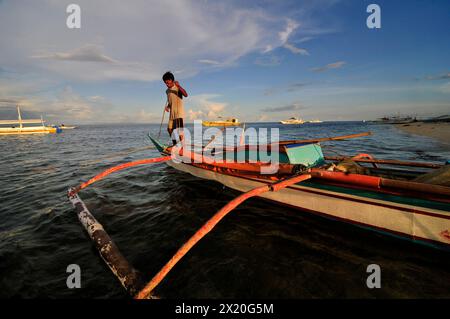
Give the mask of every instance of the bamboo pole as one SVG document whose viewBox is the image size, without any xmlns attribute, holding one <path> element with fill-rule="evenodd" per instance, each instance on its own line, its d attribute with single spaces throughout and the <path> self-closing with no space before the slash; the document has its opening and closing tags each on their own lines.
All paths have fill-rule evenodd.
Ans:
<svg viewBox="0 0 450 319">
<path fill-rule="evenodd" d="M 136 294 L 142 286 L 142 281 L 139 272 L 132 267 L 121 253 L 118 248 L 104 229 L 103 227 L 94 217 L 89 211 L 79 196 L 71 189 L 69 189 L 69 199 L 77 212 L 78 218 L 96 247 L 100 255 L 107 265 L 118 279 L 127 292 L 132 296 Z"/>
<path fill-rule="evenodd" d="M 21 114 L 19 105 L 17 105 L 18 116 L 19 126 L 21 130 L 23 127 Z"/>
<path fill-rule="evenodd" d="M 314 143 L 326 141 L 343 140 L 348 139 L 355 138 L 372 135 L 372 133 L 370 132 L 362 132 L 364 133 L 360 133 L 348 135 L 339 136 L 322 138 L 312 139 L 299 140 L 281 141 L 278 143 L 281 145 L 288 144 L 309 143 Z"/>
<path fill-rule="evenodd" d="M 439 168 L 443 166 L 439 164 L 428 163 L 412 162 L 404 161 L 392 160 L 370 159 L 355 159 L 351 157 L 339 156 L 325 156 L 324 158 L 325 160 L 340 161 L 347 160 L 351 160 L 355 162 L 375 163 L 380 164 L 397 165 L 404 166 L 419 167 L 430 168 Z"/>
</svg>

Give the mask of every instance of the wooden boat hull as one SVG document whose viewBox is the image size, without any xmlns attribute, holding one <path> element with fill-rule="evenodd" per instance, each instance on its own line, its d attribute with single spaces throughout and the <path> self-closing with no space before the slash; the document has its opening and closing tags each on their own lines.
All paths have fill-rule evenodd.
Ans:
<svg viewBox="0 0 450 319">
<path fill-rule="evenodd" d="M 440 196 L 436 194 L 422 194 L 422 190 L 411 191 L 407 189 L 399 190 L 380 188 L 380 180 L 373 176 L 369 176 L 322 171 L 320 175 L 335 175 L 339 177 L 329 180 L 321 178 L 303 182 L 277 191 L 264 193 L 260 196 L 275 202 L 308 212 L 360 226 L 435 247 L 450 250 L 450 201 L 447 195 L 449 190 L 444 190 Z M 216 181 L 228 187 L 242 192 L 246 192 L 257 187 L 279 180 L 278 176 L 265 175 L 243 170 L 235 165 L 246 165 L 244 164 L 221 164 L 207 165 L 203 163 L 188 163 L 168 161 L 167 164 L 180 171 L 188 173 L 200 178 Z M 161 143 L 149 136 L 152 141 L 160 152 L 165 155 L 170 155 Z M 280 163 L 280 168 L 285 167 Z M 289 166 L 283 169 L 288 170 Z"/>
<path fill-rule="evenodd" d="M 355 194 L 350 191 L 346 193 L 298 184 L 276 192 L 268 192 L 260 196 L 272 201 L 308 212 L 357 225 L 408 239 L 440 248 L 450 249 L 450 204 L 443 204 L 441 209 L 404 204 L 388 200 L 372 198 Z M 169 160 L 168 165 L 176 169 L 204 179 L 214 180 L 230 188 L 243 192 L 248 191 L 256 187 L 262 186 L 268 182 L 263 179 L 234 176 L 200 168 L 190 164 L 176 163 Z"/>
<path fill-rule="evenodd" d="M 57 133 L 57 128 L 51 127 L 24 127 L 22 128 L 0 128 L 0 135 L 21 135 L 38 134 L 42 134 Z"/>
<path fill-rule="evenodd" d="M 288 125 L 304 124 L 306 122 L 300 121 L 280 121 L 281 124 Z"/>
<path fill-rule="evenodd" d="M 40 134 L 59 133 L 60 129 L 57 127 L 49 126 L 45 125 L 43 118 L 39 119 L 22 119 L 19 105 L 17 105 L 18 119 L 16 120 L 0 120 L 0 135 L 17 135 Z M 38 124 L 40 125 L 29 126 L 27 124 Z"/>
<path fill-rule="evenodd" d="M 226 127 L 233 126 L 239 126 L 242 124 L 238 122 L 233 122 L 209 121 L 202 121 L 202 125 L 204 126 L 211 127 L 217 127 L 228 126 Z"/>
</svg>

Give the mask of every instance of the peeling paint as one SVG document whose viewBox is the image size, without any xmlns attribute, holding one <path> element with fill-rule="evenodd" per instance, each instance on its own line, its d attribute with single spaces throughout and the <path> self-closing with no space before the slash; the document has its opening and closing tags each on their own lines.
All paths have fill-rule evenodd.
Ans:
<svg viewBox="0 0 450 319">
<path fill-rule="evenodd" d="M 79 196 L 73 192 L 73 189 L 69 189 L 68 198 L 76 209 L 78 218 L 92 240 L 100 254 L 102 258 L 114 274 L 119 280 L 124 288 L 133 296 L 137 293 L 142 285 L 139 273 L 129 264 L 102 226 L 89 211 Z"/>
</svg>

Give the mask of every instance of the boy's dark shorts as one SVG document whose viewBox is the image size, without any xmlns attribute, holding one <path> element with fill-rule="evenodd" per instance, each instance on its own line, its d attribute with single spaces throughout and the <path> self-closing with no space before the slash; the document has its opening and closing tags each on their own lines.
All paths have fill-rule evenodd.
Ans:
<svg viewBox="0 0 450 319">
<path fill-rule="evenodd" d="M 183 128 L 184 127 L 183 118 L 177 118 L 170 121 L 169 119 L 169 121 L 168 128 L 171 129 Z"/>
</svg>

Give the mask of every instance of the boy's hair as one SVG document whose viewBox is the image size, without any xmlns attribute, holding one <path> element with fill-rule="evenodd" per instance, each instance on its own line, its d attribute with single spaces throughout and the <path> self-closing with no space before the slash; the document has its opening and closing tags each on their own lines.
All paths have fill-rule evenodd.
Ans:
<svg viewBox="0 0 450 319">
<path fill-rule="evenodd" d="M 166 80 L 170 80 L 174 81 L 174 75 L 169 71 L 165 73 L 162 78 L 165 83 Z"/>
</svg>

